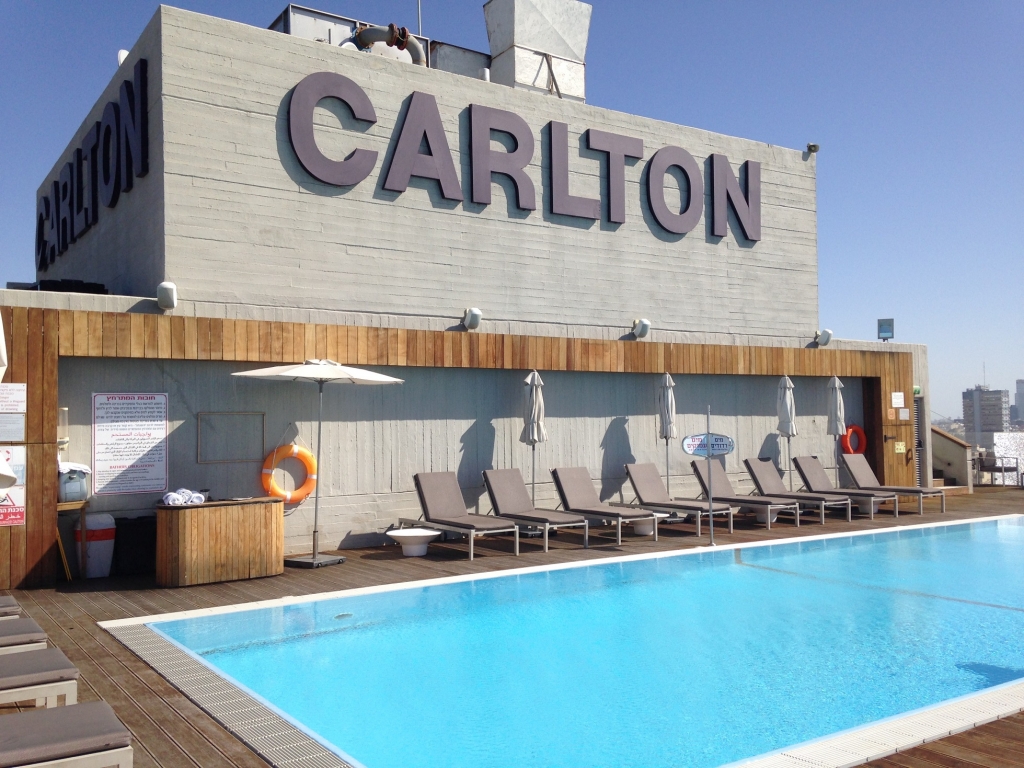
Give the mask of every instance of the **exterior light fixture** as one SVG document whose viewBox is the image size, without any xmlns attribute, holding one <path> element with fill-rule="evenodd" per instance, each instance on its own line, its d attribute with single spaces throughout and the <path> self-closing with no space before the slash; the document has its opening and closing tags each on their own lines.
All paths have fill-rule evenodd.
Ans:
<svg viewBox="0 0 1024 768">
<path fill-rule="evenodd" d="M 819 347 L 824 347 L 829 344 L 833 337 L 832 331 L 828 329 L 823 329 L 815 333 L 815 341 Z"/>
<path fill-rule="evenodd" d="M 883 341 L 888 341 L 894 338 L 894 321 L 893 317 L 888 319 L 878 319 L 877 324 L 877 338 Z"/>
<path fill-rule="evenodd" d="M 157 303 L 161 310 L 171 310 L 175 308 L 177 304 L 177 294 L 176 285 L 172 282 L 162 282 L 157 287 Z"/>
<path fill-rule="evenodd" d="M 129 51 L 124 49 L 118 50 L 117 58 L 118 62 L 118 66 L 121 66 L 129 55 Z"/>
<path fill-rule="evenodd" d="M 806 146 L 806 151 L 810 154 L 814 154 L 818 153 L 820 149 L 820 145 L 815 143 L 808 143 Z"/>
<path fill-rule="evenodd" d="M 467 330 L 474 330 L 478 328 L 482 319 L 482 311 L 478 308 L 466 308 L 462 322 L 462 323 Z"/>
<path fill-rule="evenodd" d="M 636 339 L 641 339 L 645 337 L 649 334 L 651 328 L 651 324 L 649 320 L 642 318 L 633 320 L 632 333 Z"/>
</svg>

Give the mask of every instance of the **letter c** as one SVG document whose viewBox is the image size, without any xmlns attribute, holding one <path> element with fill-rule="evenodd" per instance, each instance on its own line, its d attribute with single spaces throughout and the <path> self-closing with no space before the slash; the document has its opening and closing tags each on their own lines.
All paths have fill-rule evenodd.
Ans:
<svg viewBox="0 0 1024 768">
<path fill-rule="evenodd" d="M 375 111 L 366 93 L 353 81 L 339 74 L 327 72 L 317 72 L 306 77 L 294 88 L 289 107 L 289 130 L 292 146 L 301 164 L 312 176 L 325 183 L 337 186 L 349 186 L 357 184 L 367 177 L 373 169 L 378 156 L 376 151 L 357 149 L 344 161 L 331 160 L 321 152 L 315 141 L 313 118 L 314 110 L 320 99 L 335 98 L 345 103 L 351 110 L 354 117 L 372 124 L 377 121 Z"/>
</svg>

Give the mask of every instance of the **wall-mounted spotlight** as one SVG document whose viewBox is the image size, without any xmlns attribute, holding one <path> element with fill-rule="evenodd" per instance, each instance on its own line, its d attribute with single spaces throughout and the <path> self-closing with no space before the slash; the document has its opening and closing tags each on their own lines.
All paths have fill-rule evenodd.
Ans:
<svg viewBox="0 0 1024 768">
<path fill-rule="evenodd" d="M 642 318 L 633 320 L 632 333 L 636 339 L 641 339 L 645 337 L 649 334 L 651 328 L 651 324 L 649 320 Z"/>
<path fill-rule="evenodd" d="M 815 143 L 808 143 L 806 146 L 806 151 L 810 154 L 814 154 L 818 153 L 820 149 L 820 145 Z"/>
<path fill-rule="evenodd" d="M 117 58 L 119 67 L 122 65 L 129 55 L 129 51 L 124 49 L 118 50 Z"/>
<path fill-rule="evenodd" d="M 814 340 L 815 340 L 819 347 L 824 347 L 829 344 L 833 337 L 832 331 L 828 329 L 823 329 L 820 331 L 816 331 Z"/>
<path fill-rule="evenodd" d="M 171 282 L 162 282 L 157 287 L 157 303 L 161 310 L 171 310 L 175 308 L 177 304 L 177 292 L 175 283 Z"/>
<path fill-rule="evenodd" d="M 478 328 L 482 319 L 482 311 L 478 308 L 466 308 L 462 322 L 462 323 L 467 330 L 474 330 Z"/>
</svg>

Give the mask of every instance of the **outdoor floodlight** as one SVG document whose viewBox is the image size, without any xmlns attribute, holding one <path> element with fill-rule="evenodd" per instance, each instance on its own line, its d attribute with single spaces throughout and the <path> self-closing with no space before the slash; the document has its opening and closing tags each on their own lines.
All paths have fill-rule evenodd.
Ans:
<svg viewBox="0 0 1024 768">
<path fill-rule="evenodd" d="M 820 149 L 820 145 L 813 143 L 808 143 L 806 149 L 808 153 L 812 154 L 816 154 Z"/>
<path fill-rule="evenodd" d="M 172 282 L 162 282 L 157 287 L 157 303 L 161 310 L 171 310 L 175 308 L 177 304 L 177 294 L 176 285 Z"/>
<path fill-rule="evenodd" d="M 125 60 L 129 55 L 129 51 L 124 49 L 118 50 L 117 58 L 118 62 L 118 66 L 122 65 Z"/>
<path fill-rule="evenodd" d="M 828 345 L 832 339 L 833 335 L 832 331 L 828 329 L 823 329 L 815 333 L 815 340 L 820 348 Z"/>
<path fill-rule="evenodd" d="M 467 330 L 474 330 L 478 328 L 482 319 L 482 311 L 478 308 L 467 308 L 465 311 L 462 323 Z"/>
<path fill-rule="evenodd" d="M 888 341 L 894 338 L 894 321 L 893 317 L 888 319 L 878 319 L 877 324 L 877 338 L 883 341 Z"/>
<path fill-rule="evenodd" d="M 642 319 L 634 319 L 632 329 L 632 333 L 636 339 L 641 339 L 647 336 L 651 328 L 651 324 L 649 320 L 641 318 Z"/>
</svg>

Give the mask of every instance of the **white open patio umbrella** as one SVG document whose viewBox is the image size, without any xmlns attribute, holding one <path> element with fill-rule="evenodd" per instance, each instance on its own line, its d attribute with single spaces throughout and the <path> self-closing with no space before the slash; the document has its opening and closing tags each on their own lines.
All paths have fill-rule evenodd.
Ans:
<svg viewBox="0 0 1024 768">
<path fill-rule="evenodd" d="M 777 413 L 779 421 L 777 430 L 780 435 L 786 438 L 789 482 L 791 492 L 793 487 L 791 445 L 791 438 L 797 435 L 795 402 L 793 394 L 794 385 L 788 376 L 783 376 L 780 380 L 778 387 L 777 404 Z"/>
<path fill-rule="evenodd" d="M 299 364 L 285 365 L 234 373 L 235 376 L 282 382 L 317 382 L 319 390 L 319 401 L 316 460 L 318 473 L 320 473 L 323 413 L 323 386 L 328 383 L 368 385 L 378 385 L 403 383 L 403 380 L 366 370 L 345 366 L 330 360 L 311 359 Z M 312 568 L 344 562 L 345 558 L 340 556 L 320 557 L 318 521 L 320 490 L 320 482 L 318 477 L 315 489 L 313 548 L 312 555 L 285 559 L 286 565 Z"/>
<path fill-rule="evenodd" d="M 527 394 L 527 408 L 525 416 L 525 442 L 531 446 L 532 456 L 532 477 L 531 484 L 532 500 L 535 507 L 536 471 L 536 444 L 547 441 L 547 435 L 544 423 L 545 408 L 542 389 L 544 384 L 538 372 L 534 370 L 525 378 L 524 383 L 528 389 Z"/>
<path fill-rule="evenodd" d="M 678 434 L 676 424 L 676 407 L 674 393 L 674 379 L 666 372 L 662 378 L 660 387 L 657 394 L 657 404 L 659 415 L 659 439 L 665 440 L 666 448 L 666 489 L 671 496 L 670 485 L 669 446 L 671 440 L 677 439 Z"/>
<path fill-rule="evenodd" d="M 843 396 L 841 390 L 845 387 L 837 377 L 833 376 L 827 384 L 829 397 L 828 410 L 828 421 L 827 434 L 835 436 L 836 487 L 839 487 L 839 438 L 845 434 L 847 430 L 845 419 L 845 408 Z"/>
</svg>

